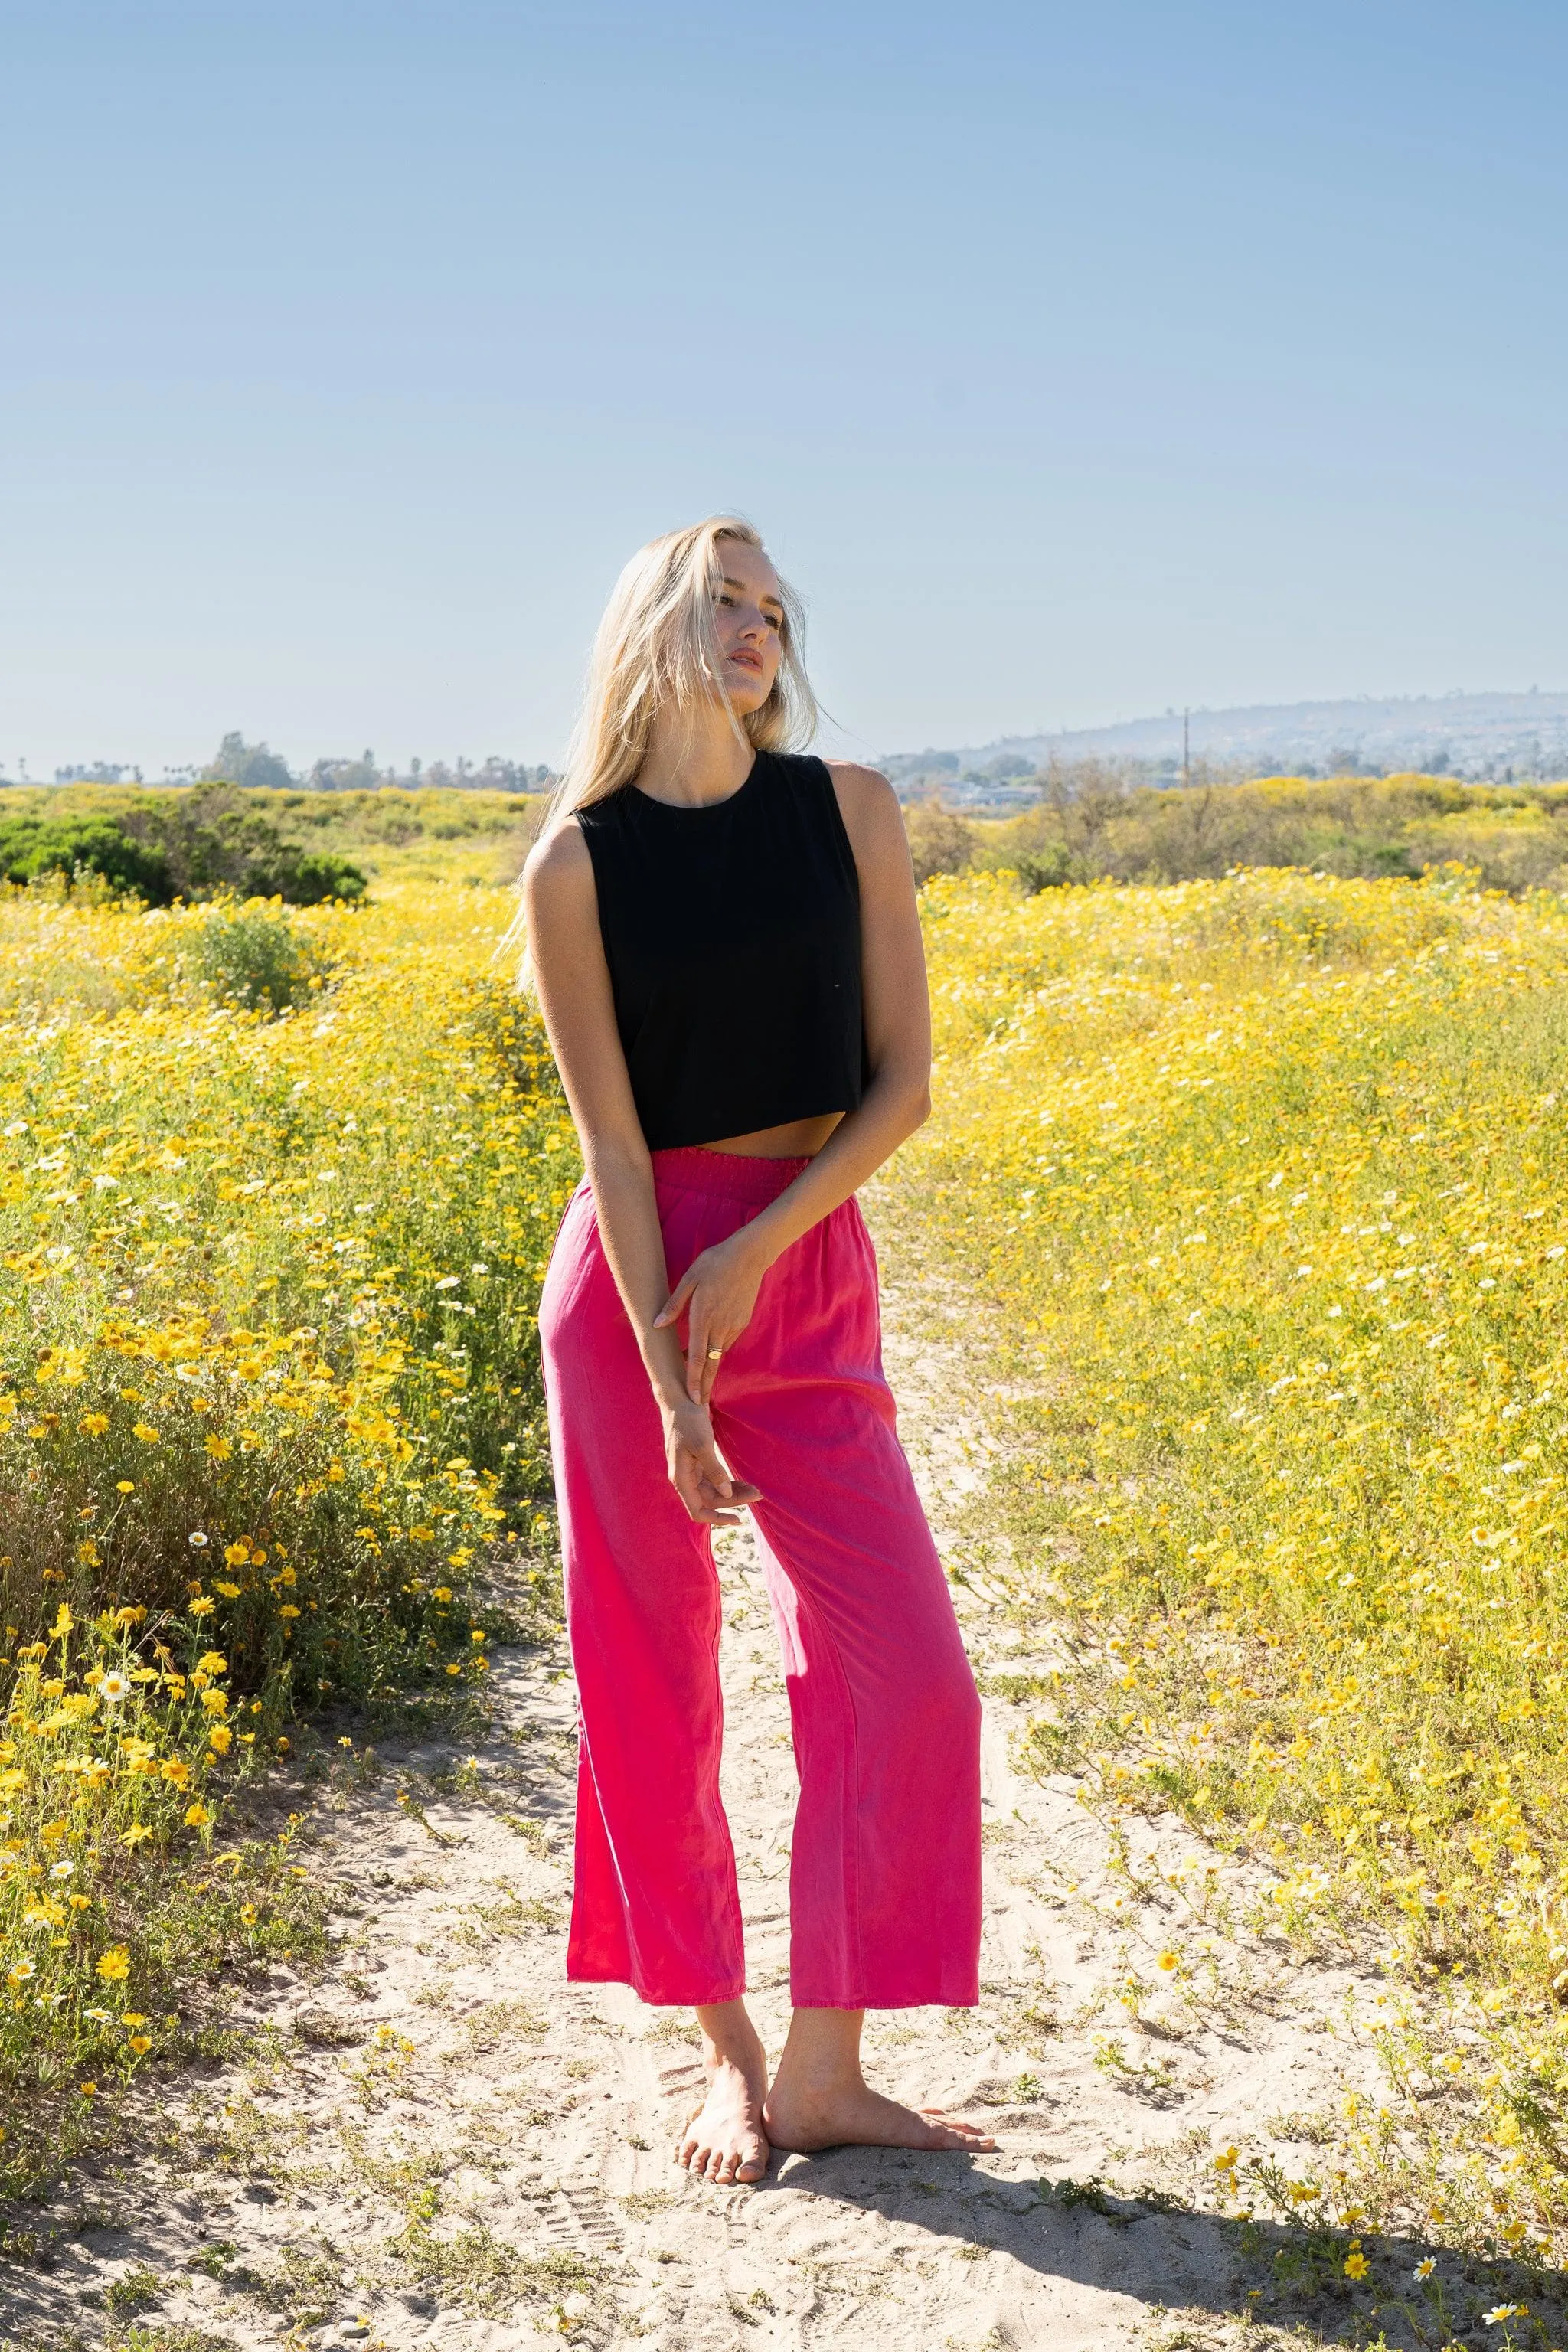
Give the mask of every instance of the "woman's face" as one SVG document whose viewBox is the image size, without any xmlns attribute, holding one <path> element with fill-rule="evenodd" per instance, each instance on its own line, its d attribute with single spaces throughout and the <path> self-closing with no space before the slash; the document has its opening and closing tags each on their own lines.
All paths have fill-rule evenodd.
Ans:
<svg viewBox="0 0 1568 2352">
<path fill-rule="evenodd" d="M 773 690 L 782 656 L 781 631 L 784 616 L 777 576 L 765 553 L 741 541 L 724 539 L 718 543 L 723 578 L 716 601 L 714 617 L 723 680 L 733 709 L 742 717 L 763 707 Z"/>
</svg>

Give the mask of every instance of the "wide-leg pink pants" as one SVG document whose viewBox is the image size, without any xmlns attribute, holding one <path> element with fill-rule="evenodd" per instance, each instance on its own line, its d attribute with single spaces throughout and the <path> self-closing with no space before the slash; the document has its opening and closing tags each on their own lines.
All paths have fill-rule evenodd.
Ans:
<svg viewBox="0 0 1568 2352">
<path fill-rule="evenodd" d="M 791 1855 L 792 1994 L 795 2005 L 853 2008 L 975 2002 L 980 1916 L 978 1700 L 941 1566 L 895 1429 L 894 1403 L 881 1370 L 876 1261 L 857 1202 L 847 1202 L 795 1243 L 765 1276 L 750 1327 L 725 1354 L 710 1400 L 718 1445 L 733 1473 L 762 1489 L 752 1513 L 784 1662 L 801 1790 Z M 731 1837 L 718 1787 L 722 1720 L 717 1659 L 721 1609 L 708 1528 L 689 1520 L 667 1477 L 660 1414 L 601 1243 L 586 1182 L 568 1206 L 544 1287 L 540 1324 L 563 1536 L 568 1633 L 580 1696 L 581 1740 L 570 1978 L 628 1982 L 652 2004 L 717 2004 L 744 1990 L 742 1937 Z M 653 1154 L 669 1280 L 758 1213 L 806 1164 L 683 1150 Z"/>
</svg>

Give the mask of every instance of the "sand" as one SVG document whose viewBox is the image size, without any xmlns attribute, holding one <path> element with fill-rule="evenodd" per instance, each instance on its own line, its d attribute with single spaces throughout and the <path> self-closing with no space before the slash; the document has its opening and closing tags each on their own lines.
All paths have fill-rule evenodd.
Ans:
<svg viewBox="0 0 1568 2352">
<path fill-rule="evenodd" d="M 986 1903 L 980 2007 L 874 2016 L 866 2041 L 873 2081 L 912 2104 L 940 2103 L 994 2133 L 998 2152 L 974 2158 L 858 2149 L 781 2159 L 755 2189 L 700 2187 L 672 2166 L 668 2143 L 700 2095 L 690 2017 L 643 2008 L 627 1990 L 567 1986 L 563 1963 L 571 1853 L 574 1696 L 565 1655 L 497 1652 L 490 1727 L 476 1743 L 385 1741 L 371 1768 L 342 1755 L 302 1808 L 300 1851 L 338 1906 L 330 1964 L 275 1970 L 246 1990 L 236 2016 L 259 2037 L 252 2063 L 140 2091 L 121 2160 L 74 2168 L 47 2210 L 26 2216 L 49 2258 L 0 2270 L 0 2336 L 9 2345 L 268 2347 L 346 2343 L 484 2352 L 549 2344 L 733 2352 L 733 2347 L 1193 2347 L 1310 2340 L 1246 2321 L 1248 2288 L 1266 2273 L 1223 2208 L 1213 2158 L 1233 2143 L 1275 2147 L 1289 2171 L 1310 2165 L 1349 2086 L 1375 2090 L 1376 2067 L 1357 2021 L 1375 2017 L 1380 1984 L 1297 1958 L 1268 1918 L 1267 1887 L 1172 1820 L 1097 1816 L 1070 1776 L 1041 1782 L 1016 1769 L 1016 1740 L 1031 1710 L 988 1695 L 984 1735 Z M 784 1687 L 748 1537 L 723 1539 L 726 1794 L 738 1852 L 756 2018 L 775 2051 L 787 2016 L 787 1853 L 795 1790 Z M 889 1357 L 908 1444 L 941 1538 L 985 1469 L 987 1410 L 953 1335 L 962 1303 L 896 1288 L 889 1300 Z M 956 1597 L 981 1681 L 1048 1664 L 1048 1633 L 1029 1654 L 979 1580 Z"/>
</svg>

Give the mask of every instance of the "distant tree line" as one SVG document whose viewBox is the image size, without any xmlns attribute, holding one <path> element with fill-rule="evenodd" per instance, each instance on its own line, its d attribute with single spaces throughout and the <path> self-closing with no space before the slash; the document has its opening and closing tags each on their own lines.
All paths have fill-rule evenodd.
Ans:
<svg viewBox="0 0 1568 2352">
<path fill-rule="evenodd" d="M 379 765 L 374 751 L 366 748 L 358 757 L 319 758 L 304 774 L 297 774 L 266 742 L 247 743 L 240 732 L 226 734 L 214 759 L 200 772 L 200 782 L 222 782 L 247 789 L 359 792 L 384 789 L 448 789 L 532 793 L 549 790 L 557 779 L 546 765 L 531 766 L 492 755 L 478 764 L 463 757 L 453 761 L 412 760 L 405 774 Z"/>
<path fill-rule="evenodd" d="M 369 748 L 355 757 L 321 758 L 299 773 L 264 741 L 247 742 L 240 731 L 226 733 L 216 755 L 203 766 L 164 770 L 162 782 L 174 788 L 195 782 L 226 782 L 246 789 L 344 791 L 445 789 L 531 793 L 550 791 L 558 779 L 546 764 L 529 765 L 493 755 L 478 763 L 461 756 L 451 761 L 411 760 L 406 772 L 381 764 Z M 125 762 L 71 762 L 53 770 L 54 784 L 142 784 L 142 769 Z"/>
<path fill-rule="evenodd" d="M 57 785 L 81 782 L 116 785 L 126 781 L 140 784 L 143 780 L 142 770 L 121 763 L 98 761 L 89 764 L 74 764 L 55 768 L 53 781 Z"/>
</svg>

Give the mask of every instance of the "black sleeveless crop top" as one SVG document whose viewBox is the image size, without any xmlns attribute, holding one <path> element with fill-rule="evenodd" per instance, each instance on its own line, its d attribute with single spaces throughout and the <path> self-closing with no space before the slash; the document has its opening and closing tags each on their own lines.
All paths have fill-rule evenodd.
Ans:
<svg viewBox="0 0 1568 2352">
<path fill-rule="evenodd" d="M 706 1143 L 858 1105 L 868 1079 L 862 1018 L 858 877 L 830 774 L 820 759 L 759 751 L 742 786 L 722 802 L 698 808 L 660 803 L 629 785 L 575 813 L 590 853 L 616 1019 L 645 1139 L 654 1150 Z"/>
</svg>

